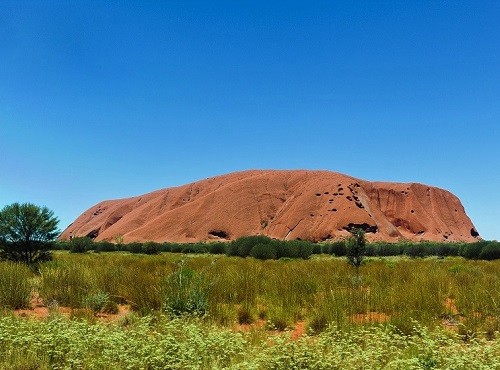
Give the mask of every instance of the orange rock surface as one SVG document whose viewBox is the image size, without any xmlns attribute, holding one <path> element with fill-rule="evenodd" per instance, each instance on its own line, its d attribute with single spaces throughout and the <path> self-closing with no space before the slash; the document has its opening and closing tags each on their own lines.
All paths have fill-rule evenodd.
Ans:
<svg viewBox="0 0 500 370">
<path fill-rule="evenodd" d="M 210 178 L 179 187 L 165 189 L 132 198 L 104 201 L 90 208 L 75 220 L 61 235 L 60 240 L 78 236 L 89 236 L 98 240 L 115 241 L 122 238 L 124 242 L 141 241 L 164 241 L 187 242 L 219 240 L 232 240 L 242 236 L 260 234 L 287 240 L 297 239 L 319 241 L 347 237 L 351 227 L 363 227 L 369 240 L 395 241 L 400 240 L 464 241 L 469 242 L 477 240 L 478 234 L 458 198 L 446 190 L 415 183 L 368 182 L 335 172 L 299 170 L 288 171 L 280 170 L 254 170 L 234 173 Z"/>
</svg>

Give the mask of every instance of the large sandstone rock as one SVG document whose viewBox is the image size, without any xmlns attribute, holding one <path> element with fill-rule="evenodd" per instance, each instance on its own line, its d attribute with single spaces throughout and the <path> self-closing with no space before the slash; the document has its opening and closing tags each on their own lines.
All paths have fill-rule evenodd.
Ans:
<svg viewBox="0 0 500 370">
<path fill-rule="evenodd" d="M 449 192 L 435 187 L 413 183 L 369 182 L 334 172 L 298 170 L 290 171 L 242 171 L 241 172 L 210 178 L 179 187 L 164 189 L 140 196 L 125 199 L 104 201 L 92 207 L 76 219 L 61 235 L 61 239 L 87 235 L 98 240 L 114 241 L 120 236 L 125 242 L 138 241 L 167 241 L 188 242 L 214 240 L 231 240 L 242 236 L 261 234 L 280 239 L 303 239 L 318 241 L 346 237 L 352 227 L 363 227 L 368 239 L 394 241 L 401 239 L 443 241 L 464 241 L 471 242 L 477 240 L 478 234 L 458 198 Z"/>
</svg>

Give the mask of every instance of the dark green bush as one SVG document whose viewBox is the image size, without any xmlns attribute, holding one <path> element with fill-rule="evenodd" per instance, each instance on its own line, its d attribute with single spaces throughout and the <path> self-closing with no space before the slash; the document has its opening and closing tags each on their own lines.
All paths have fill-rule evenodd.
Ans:
<svg viewBox="0 0 500 370">
<path fill-rule="evenodd" d="M 227 243 L 221 242 L 212 242 L 207 245 L 209 253 L 214 254 L 222 254 L 226 253 L 226 247 Z"/>
<path fill-rule="evenodd" d="M 190 253 L 196 253 L 197 251 L 195 247 L 191 244 L 187 244 L 181 249 L 181 253 L 185 254 Z"/>
<path fill-rule="evenodd" d="M 313 253 L 313 243 L 308 241 L 294 240 L 292 241 L 280 241 L 282 242 L 274 241 L 270 242 L 270 244 L 279 244 L 278 251 L 278 258 L 286 257 L 291 258 L 297 258 L 308 259 Z"/>
<path fill-rule="evenodd" d="M 328 244 L 327 245 L 327 253 L 336 256 L 345 256 L 347 252 L 345 241 L 335 241 Z"/>
<path fill-rule="evenodd" d="M 297 246 L 293 244 L 295 242 L 293 241 L 272 240 L 265 243 L 265 242 L 261 244 L 273 244 L 272 248 L 276 250 L 276 257 L 277 259 L 282 258 L 298 258 L 298 250 Z"/>
<path fill-rule="evenodd" d="M 323 247 L 322 245 L 318 243 L 314 243 L 313 245 L 312 254 L 322 254 L 323 252 Z"/>
<path fill-rule="evenodd" d="M 376 247 L 372 244 L 366 244 L 365 249 L 365 256 L 376 256 Z"/>
<path fill-rule="evenodd" d="M 268 244 L 272 243 L 272 239 L 266 236 L 257 235 L 255 236 L 247 236 L 239 238 L 232 242 L 236 247 L 237 251 L 237 255 L 241 257 L 246 257 L 250 255 L 250 252 L 255 245 L 260 244 Z"/>
<path fill-rule="evenodd" d="M 183 253 L 208 253 L 208 249 L 206 245 L 203 243 L 190 243 L 188 244 L 184 244 L 184 246 L 181 251 Z"/>
<path fill-rule="evenodd" d="M 172 247 L 171 243 L 167 242 L 165 242 L 160 244 L 160 251 L 163 252 L 170 252 L 172 251 Z"/>
<path fill-rule="evenodd" d="M 58 241 L 52 244 L 52 250 L 70 250 L 70 245 L 69 241 Z"/>
<path fill-rule="evenodd" d="M 184 244 L 180 243 L 172 243 L 170 244 L 171 252 L 174 253 L 181 253 L 184 247 Z"/>
<path fill-rule="evenodd" d="M 274 244 L 269 244 L 259 243 L 255 245 L 254 245 L 251 250 L 249 255 L 257 259 L 265 260 L 270 259 L 276 259 L 277 257 L 277 253 L 276 248 Z"/>
<path fill-rule="evenodd" d="M 93 240 L 87 237 L 75 237 L 70 240 L 70 252 L 73 253 L 84 253 L 92 249 L 93 249 Z"/>
<path fill-rule="evenodd" d="M 150 241 L 143 244 L 142 249 L 144 254 L 152 255 L 159 254 L 161 245 L 158 243 Z"/>
<path fill-rule="evenodd" d="M 373 245 L 375 249 L 375 255 L 378 256 L 394 256 L 401 255 L 402 253 L 402 249 L 400 245 L 396 243 L 388 243 L 380 242 L 378 243 L 373 243 Z"/>
<path fill-rule="evenodd" d="M 408 256 L 414 258 L 427 256 L 431 254 L 428 247 L 423 243 L 412 243 L 404 245 L 403 253 Z"/>
<path fill-rule="evenodd" d="M 314 244 L 310 242 L 306 241 L 303 241 L 299 243 L 299 257 L 303 259 L 308 259 L 313 254 Z"/>
<path fill-rule="evenodd" d="M 481 254 L 482 249 L 487 245 L 487 242 L 483 241 L 473 243 L 465 244 L 461 247 L 460 251 L 460 255 L 468 259 L 478 259 L 480 254 Z"/>
<path fill-rule="evenodd" d="M 102 242 L 94 243 L 94 250 L 98 252 L 112 252 L 117 250 L 117 249 L 116 245 L 108 241 L 100 241 Z"/>
<path fill-rule="evenodd" d="M 226 247 L 226 252 L 225 250 L 226 255 L 231 256 L 238 256 L 238 246 L 235 241 L 231 241 L 233 242 L 228 243 Z"/>
<path fill-rule="evenodd" d="M 76 237 L 68 241 L 60 241 L 54 242 L 51 248 L 55 250 L 69 250 L 74 253 L 83 253 L 93 249 L 97 252 L 127 251 L 134 253 L 156 254 L 160 252 L 187 253 L 199 253 L 226 254 L 230 256 L 239 256 L 244 257 L 251 256 L 251 250 L 258 244 L 267 245 L 269 250 L 276 254 L 275 258 L 300 258 L 307 259 L 313 254 L 325 253 L 337 256 L 346 256 L 346 245 L 344 239 L 323 244 L 300 240 L 285 241 L 274 239 L 261 235 L 242 237 L 231 242 L 191 243 L 181 243 L 167 242 L 161 243 L 148 242 L 144 244 L 136 242 L 127 244 L 114 244 L 107 241 L 95 242 L 87 237 Z M 400 241 L 396 243 L 382 242 L 366 243 L 365 256 L 389 256 L 406 255 L 414 258 L 418 257 L 435 256 L 443 257 L 450 256 L 461 256 L 468 259 L 496 259 L 498 242 L 482 240 L 474 243 L 440 242 L 424 241 L 420 242 Z"/>
<path fill-rule="evenodd" d="M 209 252 L 208 247 L 206 243 L 199 243 L 197 244 L 196 245 L 196 253 L 207 253 Z"/>
<path fill-rule="evenodd" d="M 126 250 L 132 253 L 136 254 L 143 253 L 143 247 L 142 243 L 137 242 L 134 242 L 126 244 Z"/>
<path fill-rule="evenodd" d="M 118 251 L 127 251 L 127 247 L 125 243 L 124 245 L 123 242 L 114 244 L 115 246 L 115 250 Z"/>
<path fill-rule="evenodd" d="M 461 246 L 457 243 L 440 243 L 436 245 L 435 244 L 434 253 L 434 254 L 441 257 L 452 256 L 457 256 L 459 252 L 459 247 Z"/>
<path fill-rule="evenodd" d="M 491 260 L 500 259 L 500 243 L 498 242 L 489 242 L 488 244 L 484 245 L 479 255 L 479 259 L 487 260 Z"/>
</svg>

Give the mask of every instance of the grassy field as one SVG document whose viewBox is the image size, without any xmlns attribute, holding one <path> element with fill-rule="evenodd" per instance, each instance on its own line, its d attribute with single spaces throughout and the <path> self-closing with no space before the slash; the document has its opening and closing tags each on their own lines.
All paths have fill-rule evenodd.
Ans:
<svg viewBox="0 0 500 370">
<path fill-rule="evenodd" d="M 0 306 L 5 310 L 0 325 L 1 368 L 34 369 L 51 367 L 92 369 L 223 368 L 259 369 L 322 368 L 371 368 L 412 369 L 451 368 L 455 369 L 500 368 L 500 261 L 472 261 L 457 257 L 444 259 L 372 258 L 362 267 L 359 277 L 344 259 L 317 255 L 308 260 L 268 260 L 210 255 L 187 255 L 168 253 L 152 256 L 121 253 L 101 253 L 73 254 L 57 252 L 54 261 L 42 265 L 36 273 L 23 266 L 5 262 L 0 262 Z M 35 296 L 50 309 L 50 317 L 43 319 L 18 318 L 12 310 L 30 307 Z M 128 307 L 129 311 L 110 322 L 97 319 L 101 312 L 116 313 L 119 307 Z M 67 316 L 61 316 L 57 307 L 67 307 Z M 299 326 L 304 330 L 298 338 L 294 334 Z"/>
</svg>

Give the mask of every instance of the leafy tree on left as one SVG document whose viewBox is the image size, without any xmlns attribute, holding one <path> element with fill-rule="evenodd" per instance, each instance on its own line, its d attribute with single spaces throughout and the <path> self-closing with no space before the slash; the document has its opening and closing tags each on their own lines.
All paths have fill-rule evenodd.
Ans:
<svg viewBox="0 0 500 370">
<path fill-rule="evenodd" d="M 18 204 L 20 203 L 14 203 L 3 208 L 0 212 L 0 258 L 13 261 L 22 262 L 29 265 L 44 261 L 51 260 L 51 255 L 50 248 L 59 233 L 57 226 L 59 221 L 54 215 L 54 213 L 46 207 L 40 207 L 30 203 Z"/>
</svg>

